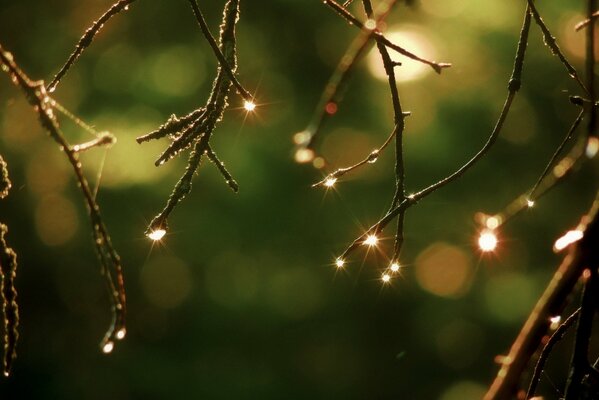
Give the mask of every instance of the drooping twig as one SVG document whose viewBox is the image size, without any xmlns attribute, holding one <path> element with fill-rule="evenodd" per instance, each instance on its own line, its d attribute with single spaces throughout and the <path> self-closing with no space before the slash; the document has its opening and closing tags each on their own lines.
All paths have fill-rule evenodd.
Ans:
<svg viewBox="0 0 599 400">
<path fill-rule="evenodd" d="M 225 4 L 221 26 L 218 49 L 215 53 L 219 59 L 219 66 L 217 72 L 209 98 L 205 106 L 198 109 L 181 118 L 173 116 L 157 130 L 137 138 L 138 143 L 169 136 L 172 142 L 156 161 L 156 167 L 161 165 L 188 148 L 193 147 L 189 158 L 187 167 L 185 172 L 175 186 L 164 208 L 150 223 L 146 233 L 150 238 L 157 240 L 163 237 L 168 228 L 168 217 L 180 201 L 191 192 L 193 176 L 199 167 L 204 155 L 208 156 L 214 163 L 219 171 L 224 177 L 227 183 L 234 191 L 238 191 L 238 185 L 224 165 L 217 157 L 210 145 L 210 139 L 228 104 L 228 97 L 237 65 L 235 27 L 239 17 L 239 0 L 230 0 Z M 214 40 L 209 32 L 198 7 L 194 0 L 189 0 L 199 24 L 211 45 Z M 219 54 L 224 56 L 223 61 L 219 58 Z"/>
<path fill-rule="evenodd" d="M 321 127 L 327 114 L 327 105 L 331 104 L 335 104 L 336 97 L 340 89 L 344 84 L 358 59 L 364 52 L 369 41 L 378 23 L 385 18 L 397 0 L 384 0 L 379 3 L 376 11 L 376 15 L 373 19 L 373 23 L 363 27 L 360 33 L 354 40 L 338 64 L 334 72 L 328 82 L 322 94 L 311 121 L 305 131 L 306 135 L 302 140 L 297 151 L 301 152 L 305 150 L 313 151 L 314 144 L 320 133 Z M 311 160 L 310 156 L 303 160 Z"/>
<path fill-rule="evenodd" d="M 372 35 L 375 40 L 403 55 L 411 59 L 430 66 L 436 73 L 440 74 L 444 68 L 451 67 L 451 63 L 439 63 L 419 56 L 392 42 L 388 39 L 378 30 L 374 30 Z M 325 0 L 325 4 L 329 5 L 329 6 L 350 23 L 360 29 L 364 29 L 364 24 L 343 7 L 333 0 Z M 372 18 L 372 12 L 368 13 L 367 12 L 368 18 Z"/>
<path fill-rule="evenodd" d="M 93 22 L 92 26 L 88 28 L 77 44 L 74 51 L 47 87 L 48 92 L 52 93 L 62 78 L 68 71 L 85 49 L 90 46 L 94 38 L 108 20 L 122 11 L 128 9 L 129 5 L 136 0 L 120 0 L 113 4 L 98 20 Z"/>
<path fill-rule="evenodd" d="M 60 146 L 72 168 L 79 187 L 82 193 L 90 218 L 95 248 L 101 264 L 101 272 L 104 276 L 112 307 L 112 322 L 101 343 L 102 350 L 107 354 L 113 350 L 115 341 L 124 338 L 126 333 L 125 323 L 126 307 L 126 300 L 123 275 L 120 258 L 112 246 L 111 240 L 101 216 L 100 209 L 89 186 L 88 182 L 83 173 L 78 153 L 66 139 L 61 130 L 53 108 L 54 101 L 47 93 L 43 81 L 32 81 L 18 66 L 14 60 L 12 54 L 6 51 L 0 46 L 0 64 L 10 76 L 14 84 L 20 88 L 28 101 L 37 114 L 41 125 L 48 133 L 51 138 Z"/>
<path fill-rule="evenodd" d="M 509 112 L 512 103 L 521 85 L 521 79 L 531 20 L 528 8 L 525 13 L 517 49 L 513 70 L 508 85 L 508 94 L 501 112 L 497 121 L 487 141 L 484 145 L 472 158 L 453 173 L 431 185 L 417 192 L 397 201 L 392 202 L 392 206 L 384 216 L 350 244 L 342 254 L 343 258 L 347 257 L 351 252 L 359 247 L 369 235 L 380 233 L 387 225 L 391 221 L 396 217 L 400 217 L 399 225 L 403 223 L 403 214 L 407 209 L 435 191 L 460 177 L 483 157 L 488 152 L 495 142 L 501 130 Z"/>
</svg>

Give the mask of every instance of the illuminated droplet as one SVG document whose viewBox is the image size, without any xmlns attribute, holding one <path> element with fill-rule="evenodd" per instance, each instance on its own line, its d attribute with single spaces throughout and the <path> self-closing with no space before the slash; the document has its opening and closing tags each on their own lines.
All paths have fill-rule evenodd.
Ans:
<svg viewBox="0 0 599 400">
<path fill-rule="evenodd" d="M 337 258 L 335 262 L 336 267 L 339 268 L 343 268 L 345 264 L 345 261 L 341 258 Z"/>
<path fill-rule="evenodd" d="M 324 180 L 324 185 L 327 187 L 333 187 L 337 180 L 337 178 L 333 177 L 327 177 L 325 181 Z"/>
<path fill-rule="evenodd" d="M 376 21 L 373 19 L 368 19 L 364 22 L 364 26 L 366 29 L 373 30 L 376 28 Z"/>
<path fill-rule="evenodd" d="M 390 266 L 390 270 L 393 272 L 398 272 L 400 270 L 400 266 L 399 263 L 395 262 L 393 262 Z"/>
<path fill-rule="evenodd" d="M 567 247 L 571 244 L 581 239 L 584 235 L 581 230 L 571 230 L 555 241 L 554 246 L 554 250 L 558 251 L 562 250 Z"/>
<path fill-rule="evenodd" d="M 367 162 L 372 164 L 376 162 L 378 159 L 379 154 L 379 150 L 375 150 L 371 152 L 368 157 Z"/>
<path fill-rule="evenodd" d="M 488 252 L 493 251 L 497 248 L 498 241 L 497 237 L 493 230 L 485 230 L 481 232 L 481 233 L 478 239 L 478 243 L 479 247 L 483 252 Z"/>
<path fill-rule="evenodd" d="M 256 106 L 256 104 L 252 101 L 245 100 L 244 102 L 244 106 L 243 106 L 246 111 L 251 112 L 255 110 Z"/>
<path fill-rule="evenodd" d="M 4 371 L 4 376 L 7 377 L 9 376 L 9 372 L 8 371 Z"/>
<path fill-rule="evenodd" d="M 154 241 L 158 241 L 162 239 L 165 235 L 166 234 L 166 230 L 162 229 L 156 229 L 149 233 L 147 236 Z"/>
<path fill-rule="evenodd" d="M 112 352 L 114 348 L 114 344 L 112 341 L 108 341 L 103 347 L 102 349 L 103 353 L 108 354 Z"/>
<path fill-rule="evenodd" d="M 121 328 L 120 330 L 116 332 L 116 338 L 119 340 L 121 340 L 125 338 L 126 334 L 126 330 L 125 328 Z"/>
<path fill-rule="evenodd" d="M 527 199 L 527 207 L 532 208 L 535 204 L 535 202 L 533 200 Z"/>
<path fill-rule="evenodd" d="M 378 238 L 375 234 L 371 234 L 367 236 L 368 237 L 364 240 L 364 244 L 370 246 L 375 246 L 378 242 Z"/>
<path fill-rule="evenodd" d="M 554 330 L 558 328 L 561 321 L 561 316 L 558 315 L 550 318 L 550 323 L 551 321 L 550 328 L 552 330 Z"/>
<path fill-rule="evenodd" d="M 311 162 L 314 158 L 314 151 L 310 149 L 306 148 L 298 148 L 295 154 L 295 161 L 299 163 L 306 163 Z"/>
<path fill-rule="evenodd" d="M 498 227 L 500 223 L 500 219 L 498 217 L 493 216 L 486 218 L 485 223 L 485 224 L 487 228 L 492 230 L 497 228 Z"/>
<path fill-rule="evenodd" d="M 591 136 L 588 141 L 585 152 L 588 158 L 592 158 L 596 155 L 599 150 L 599 138 L 595 136 Z"/>
<path fill-rule="evenodd" d="M 389 283 L 391 279 L 391 276 L 387 273 L 383 273 L 381 279 L 384 283 Z"/>
</svg>

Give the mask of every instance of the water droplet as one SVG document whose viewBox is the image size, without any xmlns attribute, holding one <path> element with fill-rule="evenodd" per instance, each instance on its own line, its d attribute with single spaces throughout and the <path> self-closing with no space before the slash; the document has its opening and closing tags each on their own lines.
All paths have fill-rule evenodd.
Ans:
<svg viewBox="0 0 599 400">
<path fill-rule="evenodd" d="M 108 341 L 103 347 L 102 349 L 103 353 L 108 354 L 112 352 L 114 348 L 114 344 L 112 341 Z"/>
<path fill-rule="evenodd" d="M 148 237 L 154 241 L 158 241 L 162 239 L 165 235 L 166 234 L 166 230 L 162 229 L 156 229 L 147 234 Z"/>
<path fill-rule="evenodd" d="M 371 152 L 368 157 L 367 162 L 373 164 L 371 163 L 375 163 L 378 159 L 379 154 L 379 150 L 375 150 Z"/>
<path fill-rule="evenodd" d="M 122 328 L 118 331 L 117 331 L 116 335 L 115 335 L 118 340 L 121 340 L 125 338 L 126 334 L 126 328 Z"/>
</svg>

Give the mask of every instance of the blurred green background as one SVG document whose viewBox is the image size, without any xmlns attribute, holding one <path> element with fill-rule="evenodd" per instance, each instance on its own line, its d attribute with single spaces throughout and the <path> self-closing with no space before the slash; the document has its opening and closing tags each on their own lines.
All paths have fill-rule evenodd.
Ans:
<svg viewBox="0 0 599 400">
<path fill-rule="evenodd" d="M 551 253 L 552 241 L 575 224 L 594 198 L 598 166 L 585 168 L 503 229 L 498 251 L 482 256 L 475 247 L 475 212 L 497 212 L 533 184 L 577 113 L 566 97 L 579 92 L 559 62 L 549 54 L 535 25 L 532 31 L 522 88 L 500 139 L 488 156 L 456 183 L 436 193 L 408 212 L 402 277 L 382 286 L 379 275 L 387 262 L 382 254 L 357 252 L 341 274 L 331 264 L 339 251 L 384 213 L 393 192 L 393 155 L 387 152 L 376 163 L 348 176 L 331 191 L 309 188 L 322 173 L 293 162 L 292 135 L 306 127 L 326 81 L 356 32 L 319 1 L 281 0 L 242 1 L 238 31 L 239 77 L 260 103 L 255 115 L 246 115 L 236 95 L 215 134 L 214 147 L 241 185 L 240 193 L 234 196 L 210 163 L 202 165 L 192 193 L 171 216 L 169 233 L 162 243 L 153 245 L 142 235 L 148 222 L 161 208 L 185 166 L 185 157 L 155 169 L 152 163 L 167 143 L 136 144 L 134 138 L 159 126 L 171 113 L 184 114 L 205 103 L 217 65 L 185 1 L 143 0 L 110 21 L 56 90 L 55 99 L 95 128 L 115 133 L 119 142 L 107 152 L 98 198 L 115 246 L 123 259 L 128 297 L 128 336 L 108 357 L 97 346 L 109 322 L 109 307 L 93 248 L 85 210 L 66 159 L 39 126 L 34 113 L 7 75 L 0 77 L 0 152 L 9 164 L 14 189 L 0 205 L 0 220 L 9 225 L 9 240 L 19 256 L 18 286 L 21 320 L 18 356 L 12 378 L 0 380 L 1 399 L 167 399 L 179 398 L 236 399 L 479 399 L 496 372 L 494 357 L 505 352 L 562 256 Z M 420 0 L 408 7 L 402 2 L 387 19 L 387 35 L 423 56 L 454 64 L 440 75 L 409 61 L 397 69 L 404 109 L 412 111 L 405 134 L 407 185 L 413 192 L 449 174 L 471 157 L 486 140 L 504 100 L 525 1 Z M 0 0 L 0 42 L 32 78 L 49 80 L 67 58 L 83 31 L 111 5 L 106 0 Z M 369 55 L 357 66 L 336 116 L 328 121 L 320 148 L 336 168 L 358 160 L 382 143 L 392 128 L 392 112 L 387 88 L 375 56 Z M 581 17 L 583 2 L 544 2 L 540 9 L 573 64 L 581 67 L 585 35 L 572 30 Z M 557 352 L 540 387 L 547 398 L 557 398 L 568 353 Z M 89 180 L 94 183 L 105 151 L 99 149 L 82 157 Z M 216 33 L 224 0 L 200 2 L 212 29 Z M 61 124 L 72 143 L 91 138 L 65 117 Z M 358 1 L 350 9 L 362 18 Z"/>
</svg>

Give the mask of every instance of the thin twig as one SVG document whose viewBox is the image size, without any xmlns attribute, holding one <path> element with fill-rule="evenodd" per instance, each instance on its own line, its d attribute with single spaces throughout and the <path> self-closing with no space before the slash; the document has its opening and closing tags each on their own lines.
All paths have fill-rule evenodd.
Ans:
<svg viewBox="0 0 599 400">
<path fill-rule="evenodd" d="M 198 5 L 196 0 L 188 0 L 192 8 L 195 17 L 205 38 L 209 43 L 220 65 L 223 69 L 244 100 L 248 101 L 252 101 L 252 95 L 245 89 L 243 87 L 237 79 L 233 70 L 223 53 L 219 47 L 209 29 Z"/>
<path fill-rule="evenodd" d="M 533 0 L 527 0 L 530 13 L 534 17 L 535 21 L 540 28 L 542 32 L 545 44 L 551 49 L 552 53 L 558 57 L 567 70 L 570 76 L 575 79 L 582 89 L 588 93 L 588 89 L 582 81 L 577 71 L 567 59 L 561 50 L 556 40 L 540 15 Z"/>
<path fill-rule="evenodd" d="M 48 92 L 52 93 L 62 78 L 68 71 L 85 49 L 90 46 L 94 38 L 108 20 L 122 11 L 127 10 L 129 5 L 136 0 L 120 0 L 113 4 L 98 20 L 93 22 L 92 26 L 88 28 L 77 44 L 75 49 L 66 62 L 52 80 L 47 87 Z"/>
<path fill-rule="evenodd" d="M 525 398 L 528 399 L 532 398 L 536 392 L 536 388 L 539 382 L 547 360 L 553 348 L 565 335 L 569 329 L 574 324 L 579 314 L 580 308 L 575 311 L 561 324 L 559 326 L 546 343 L 543 348 L 535 366 L 534 372 Z"/>
</svg>

